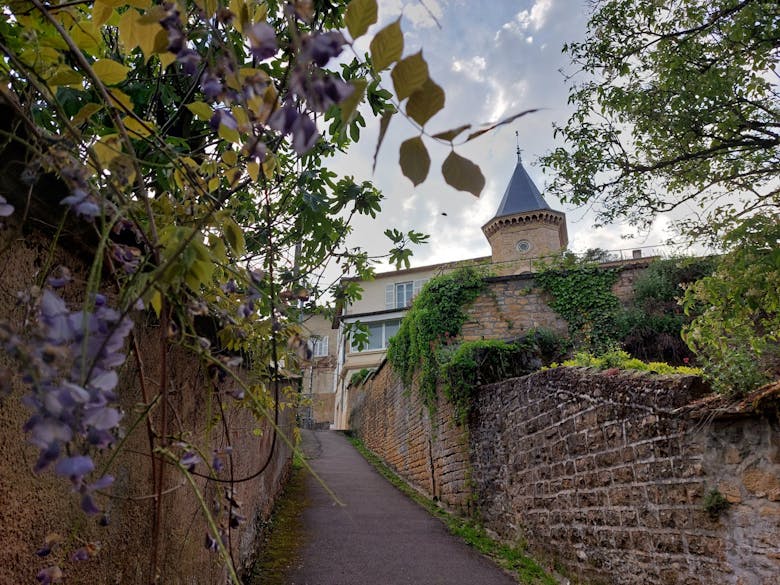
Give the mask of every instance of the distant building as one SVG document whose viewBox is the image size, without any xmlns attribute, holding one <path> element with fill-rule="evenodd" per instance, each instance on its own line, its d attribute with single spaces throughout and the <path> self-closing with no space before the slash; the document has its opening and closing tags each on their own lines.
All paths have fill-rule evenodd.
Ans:
<svg viewBox="0 0 780 585">
<path fill-rule="evenodd" d="M 361 299 L 342 308 L 333 326 L 337 329 L 335 371 L 333 376 L 334 408 L 333 420 L 335 428 L 347 428 L 350 382 L 353 375 L 363 369 L 373 369 L 380 365 L 385 356 L 389 340 L 398 330 L 401 320 L 414 298 L 430 278 L 466 265 L 484 265 L 500 276 L 532 271 L 534 261 L 544 257 L 558 254 L 567 247 L 568 240 L 565 214 L 550 208 L 524 168 L 518 152 L 518 161 L 495 216 L 483 226 L 482 230 L 491 246 L 491 256 L 377 274 L 373 280 L 360 282 L 363 291 Z M 368 345 L 359 350 L 347 334 L 346 326 L 358 322 L 367 326 L 369 335 Z"/>
</svg>

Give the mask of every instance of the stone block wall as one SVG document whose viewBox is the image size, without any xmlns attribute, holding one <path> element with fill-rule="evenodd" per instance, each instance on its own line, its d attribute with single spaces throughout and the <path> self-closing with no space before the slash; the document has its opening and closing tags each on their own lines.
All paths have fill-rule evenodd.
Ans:
<svg viewBox="0 0 780 585">
<path fill-rule="evenodd" d="M 429 410 L 422 402 L 417 392 L 405 390 L 400 380 L 386 362 L 368 382 L 352 391 L 353 402 L 351 406 L 350 426 L 364 442 L 367 447 L 379 456 L 400 475 L 430 496 L 440 500 L 451 508 L 466 511 L 470 503 L 468 451 L 468 440 L 465 430 L 454 423 L 454 412 L 451 405 L 440 399 L 434 414 L 435 418 L 433 427 Z"/>
<path fill-rule="evenodd" d="M 11 394 L 0 396 L 0 478 L 0 524 L 3 528 L 4 543 L 0 550 L 0 583 L 35 583 L 38 570 L 59 563 L 67 583 L 146 584 L 153 582 L 150 572 L 155 512 L 155 491 L 148 433 L 160 427 L 160 408 L 153 411 L 151 431 L 142 423 L 134 426 L 147 400 L 142 389 L 156 393 L 160 373 L 159 358 L 161 352 L 159 327 L 150 321 L 135 328 L 138 356 L 144 364 L 143 380 L 131 347 L 127 348 L 130 355 L 121 372 L 117 390 L 124 413 L 125 443 L 108 472 L 117 478 L 113 487 L 96 500 L 107 509 L 110 525 L 101 528 L 95 517 L 87 517 L 80 511 L 78 494 L 73 493 L 68 483 L 47 470 L 36 476 L 32 470 L 38 450 L 28 443 L 22 427 L 31 412 L 20 403 L 24 390 L 17 377 L 11 380 Z M 270 423 L 256 418 L 226 395 L 214 394 L 208 376 L 197 359 L 183 350 L 167 347 L 170 396 L 168 430 L 175 434 L 188 429 L 195 432 L 183 437 L 197 445 L 208 459 L 213 450 L 234 446 L 232 458 L 234 479 L 250 476 L 269 462 L 262 475 L 235 484 L 235 495 L 246 521 L 229 532 L 229 545 L 240 570 L 248 567 L 257 551 L 258 535 L 288 474 L 292 454 L 284 441 L 274 441 Z M 213 585 L 225 582 L 225 570 L 217 554 L 206 550 L 204 543 L 207 527 L 200 504 L 184 477 L 170 466 L 163 466 L 163 489 L 159 555 L 159 582 L 168 585 Z M 40 234 L 9 229 L 0 233 L 0 318 L 18 324 L 26 317 L 14 294 L 26 283 L 33 283 L 52 242 Z M 78 280 L 85 277 L 80 259 L 71 251 L 55 250 L 54 263 L 68 265 Z M 197 486 L 209 504 L 224 493 L 226 485 L 196 477 Z M 96 557 L 86 561 L 70 561 L 70 553 L 87 543 L 101 543 Z M 35 555 L 49 533 L 59 533 L 65 540 L 44 559 Z M 281 431 L 292 435 L 292 409 L 283 409 L 280 420 Z M 214 424 L 214 413 L 224 408 L 226 425 Z M 16 366 L 0 353 L 0 370 Z M 96 461 L 99 469 L 115 452 L 110 451 Z M 199 465 L 195 471 L 206 472 L 205 465 Z"/>
<path fill-rule="evenodd" d="M 780 572 L 780 427 L 777 416 L 778 398 L 769 409 L 758 410 L 751 404 L 724 412 L 722 404 L 699 399 L 705 388 L 694 377 L 660 377 L 615 371 L 601 372 L 570 368 L 549 370 L 479 388 L 467 428 L 457 428 L 446 405 L 440 404 L 434 428 L 413 389 L 406 393 L 388 367 L 366 385 L 352 417 L 353 428 L 368 446 L 417 487 L 456 508 L 472 501 L 484 525 L 505 541 L 526 543 L 531 551 L 583 582 L 625 585 L 688 584 L 777 585 Z M 716 488 L 732 505 L 719 515 L 712 516 L 704 509 L 705 495 Z M 445 470 L 464 490 L 442 490 L 443 481 L 431 482 L 431 470 Z"/>
<path fill-rule="evenodd" d="M 487 278 L 488 290 L 485 294 L 480 295 L 468 309 L 468 320 L 462 328 L 461 337 L 467 341 L 481 339 L 510 339 L 521 335 L 530 328 L 543 327 L 565 334 L 567 330 L 567 323 L 550 308 L 548 296 L 536 287 L 532 273 L 519 274 L 520 275 L 491 277 Z M 623 303 L 628 303 L 633 295 L 633 286 L 636 279 L 644 270 L 651 259 L 646 259 L 639 262 L 628 264 L 615 263 L 614 267 L 619 270 L 618 279 L 612 290 Z"/>
</svg>

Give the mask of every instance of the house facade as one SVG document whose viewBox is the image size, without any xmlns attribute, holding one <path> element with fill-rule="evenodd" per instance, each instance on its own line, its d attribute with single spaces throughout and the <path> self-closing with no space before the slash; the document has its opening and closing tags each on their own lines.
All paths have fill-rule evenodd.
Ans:
<svg viewBox="0 0 780 585">
<path fill-rule="evenodd" d="M 363 291 L 361 299 L 343 307 L 333 323 L 336 334 L 336 363 L 333 375 L 334 411 L 333 416 L 334 428 L 346 429 L 350 408 L 350 383 L 354 375 L 377 368 L 385 358 L 389 339 L 399 330 L 400 322 L 414 298 L 430 278 L 466 265 L 483 266 L 496 275 L 509 275 L 533 271 L 533 263 L 545 257 L 559 254 L 568 244 L 565 213 L 551 209 L 525 169 L 518 152 L 517 164 L 496 213 L 481 229 L 491 246 L 491 256 L 377 274 L 372 281 L 359 281 Z M 368 330 L 368 343 L 360 347 L 349 333 L 358 322 Z"/>
</svg>

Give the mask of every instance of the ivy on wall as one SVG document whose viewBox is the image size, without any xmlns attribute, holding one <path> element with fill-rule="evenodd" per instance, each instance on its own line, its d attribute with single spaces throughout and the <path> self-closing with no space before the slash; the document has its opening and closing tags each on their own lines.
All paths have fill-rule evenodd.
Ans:
<svg viewBox="0 0 780 585">
<path fill-rule="evenodd" d="M 387 359 L 407 387 L 411 386 L 413 377 L 419 372 L 418 387 L 425 405 L 432 410 L 436 401 L 436 386 L 439 375 L 439 367 L 436 355 L 438 348 L 458 336 L 467 318 L 465 308 L 477 298 L 486 288 L 482 273 L 473 267 L 466 267 L 434 278 L 427 282 L 402 321 L 399 331 L 389 342 Z"/>
<path fill-rule="evenodd" d="M 616 343 L 617 330 L 616 321 L 620 308 L 619 300 L 612 290 L 612 286 L 617 282 L 618 272 L 615 268 L 605 268 L 587 260 L 579 260 L 572 254 L 565 254 L 560 260 L 544 266 L 535 276 L 536 283 L 553 298 L 549 306 L 568 322 L 569 334 L 575 345 L 598 353 L 605 351 Z"/>
</svg>

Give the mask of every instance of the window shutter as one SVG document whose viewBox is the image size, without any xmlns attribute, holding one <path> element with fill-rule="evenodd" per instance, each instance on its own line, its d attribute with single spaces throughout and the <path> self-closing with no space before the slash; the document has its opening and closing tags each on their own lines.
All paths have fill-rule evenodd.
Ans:
<svg viewBox="0 0 780 585">
<path fill-rule="evenodd" d="M 428 280 L 429 279 L 422 279 L 418 280 L 414 281 L 413 297 L 417 297 L 421 291 L 421 290 L 424 285 Z"/>
<path fill-rule="evenodd" d="M 386 304 L 385 308 L 390 309 L 395 308 L 395 288 L 393 284 L 386 285 L 386 295 L 385 304 Z"/>
<path fill-rule="evenodd" d="M 328 354 L 328 345 L 329 337 L 325 336 L 320 339 L 321 347 L 320 356 L 327 356 Z"/>
</svg>

